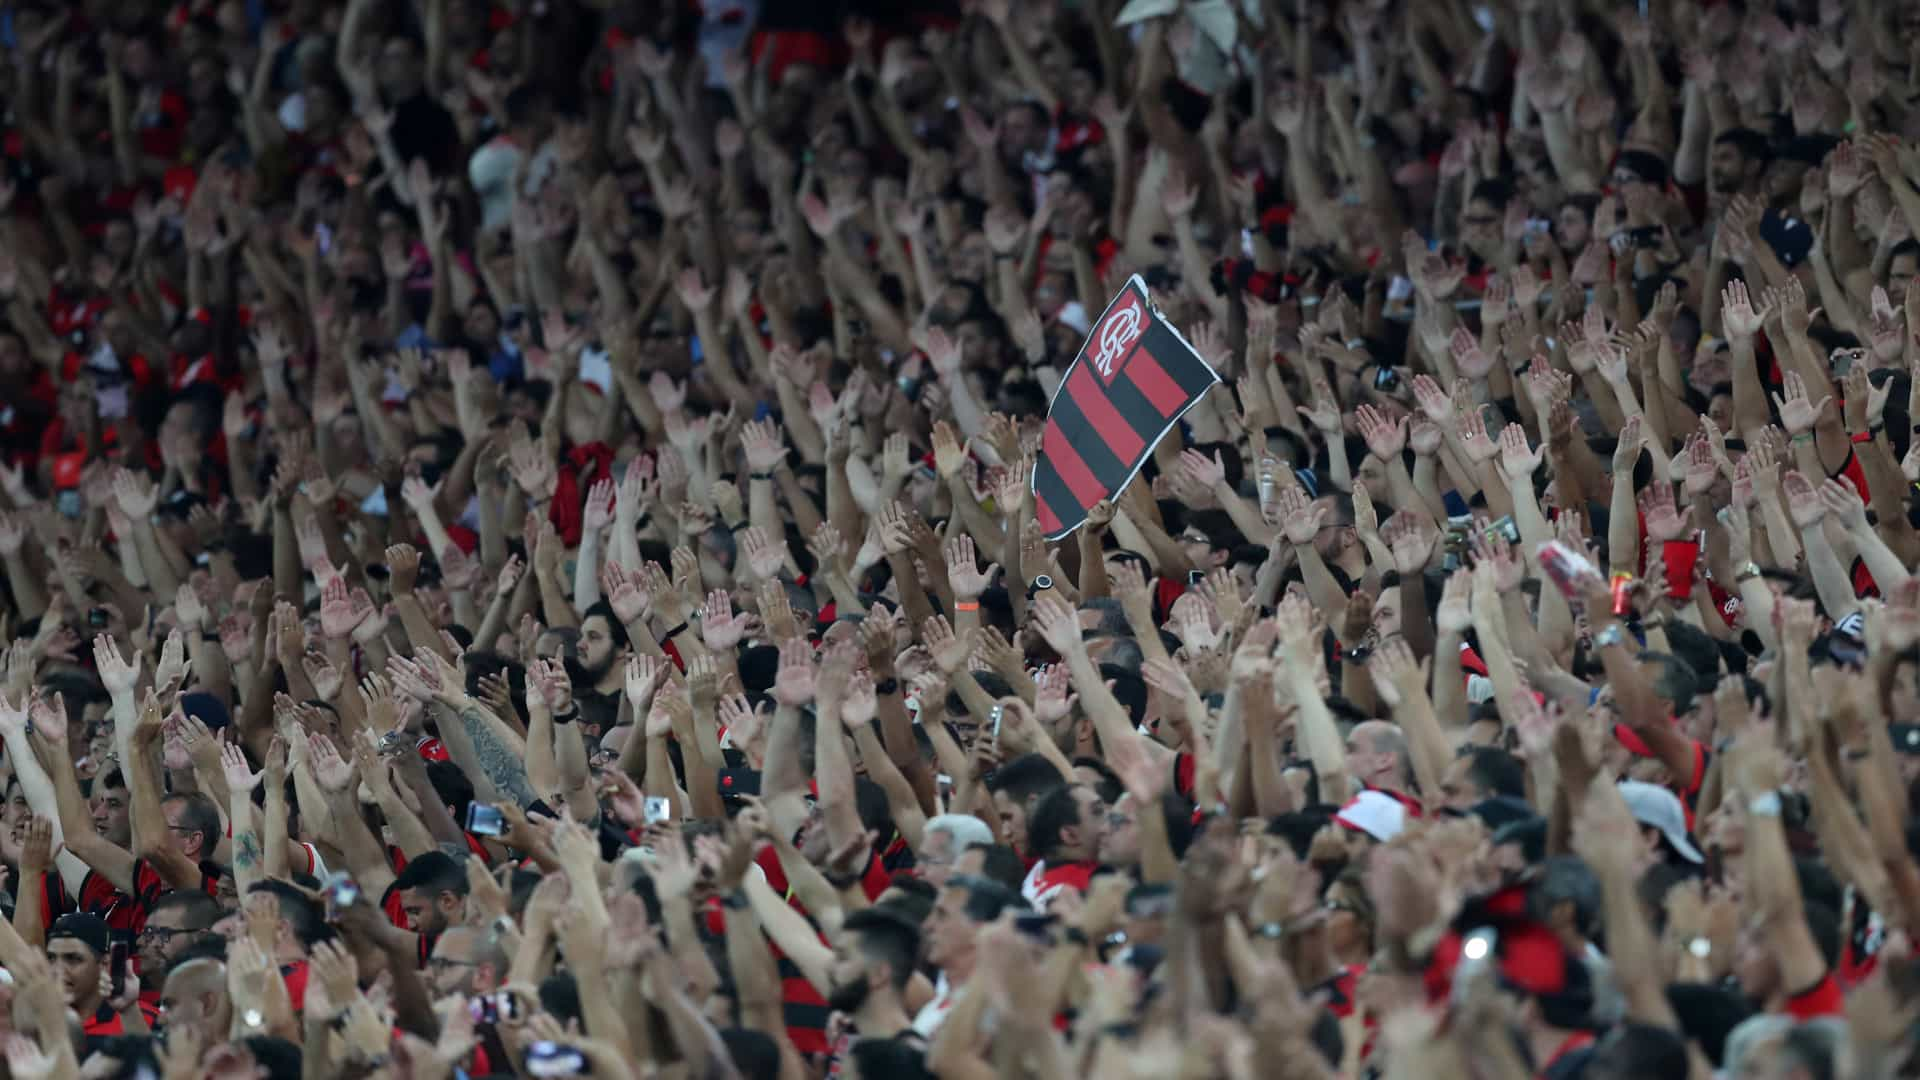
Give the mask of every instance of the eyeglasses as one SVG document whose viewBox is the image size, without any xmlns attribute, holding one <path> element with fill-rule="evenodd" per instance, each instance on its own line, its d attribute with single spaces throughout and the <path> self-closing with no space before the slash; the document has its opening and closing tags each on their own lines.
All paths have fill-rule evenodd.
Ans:
<svg viewBox="0 0 1920 1080">
<path fill-rule="evenodd" d="M 206 931 L 186 928 L 171 928 L 148 925 L 140 930 L 136 936 L 136 940 L 146 940 L 156 938 L 164 943 L 171 940 L 173 936 L 184 934 L 201 933 Z"/>
</svg>

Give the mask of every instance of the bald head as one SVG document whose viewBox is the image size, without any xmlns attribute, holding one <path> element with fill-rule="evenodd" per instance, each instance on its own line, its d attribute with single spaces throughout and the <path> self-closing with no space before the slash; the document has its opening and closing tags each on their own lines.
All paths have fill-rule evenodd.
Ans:
<svg viewBox="0 0 1920 1080">
<path fill-rule="evenodd" d="M 196 958 L 180 964 L 167 975 L 161 994 L 160 1004 L 169 1025 L 188 1025 L 200 1030 L 202 1036 L 216 1041 L 223 1037 L 230 1023 L 231 1011 L 227 993 L 226 967 L 222 961 L 211 958 Z"/>
<path fill-rule="evenodd" d="M 1349 772 L 1356 778 L 1371 786 L 1405 792 L 1410 784 L 1410 760 L 1408 744 L 1403 733 L 1396 725 L 1383 721 L 1367 721 L 1355 726 L 1347 738 Z"/>
<path fill-rule="evenodd" d="M 490 992 L 497 987 L 507 971 L 508 957 L 492 935 L 467 925 L 453 925 L 442 933 L 437 940 L 428 963 L 428 975 L 435 994 L 442 997 Z"/>
</svg>

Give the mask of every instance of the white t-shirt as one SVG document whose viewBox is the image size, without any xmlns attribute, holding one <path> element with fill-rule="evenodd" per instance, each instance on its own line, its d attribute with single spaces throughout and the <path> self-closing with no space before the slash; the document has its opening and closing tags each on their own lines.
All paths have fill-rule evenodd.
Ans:
<svg viewBox="0 0 1920 1080">
<path fill-rule="evenodd" d="M 916 1015 L 911 1026 L 913 1031 L 923 1038 L 931 1040 L 945 1019 L 954 1002 L 955 990 L 949 983 L 946 975 L 943 971 L 937 978 L 935 995 Z"/>
</svg>

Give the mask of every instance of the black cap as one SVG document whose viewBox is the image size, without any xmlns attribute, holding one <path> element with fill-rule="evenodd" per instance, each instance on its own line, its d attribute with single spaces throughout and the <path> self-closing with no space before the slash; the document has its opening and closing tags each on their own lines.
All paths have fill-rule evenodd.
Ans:
<svg viewBox="0 0 1920 1080">
<path fill-rule="evenodd" d="M 99 955 L 104 955 L 109 951 L 110 933 L 108 924 L 99 916 L 88 913 L 74 913 L 59 917 L 47 931 L 46 939 L 49 944 L 57 939 L 68 938 L 79 940 Z"/>
</svg>

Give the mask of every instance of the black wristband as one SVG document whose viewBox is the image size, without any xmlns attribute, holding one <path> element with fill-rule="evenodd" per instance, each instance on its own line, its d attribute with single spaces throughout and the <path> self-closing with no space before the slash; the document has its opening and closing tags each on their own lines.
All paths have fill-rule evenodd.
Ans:
<svg viewBox="0 0 1920 1080">
<path fill-rule="evenodd" d="M 688 629 L 689 623 L 684 621 L 672 628 L 664 632 L 661 636 L 661 640 L 665 641 L 669 640 Z"/>
<path fill-rule="evenodd" d="M 742 521 L 729 527 L 729 533 L 738 533 L 751 527 L 751 521 Z"/>
<path fill-rule="evenodd" d="M 743 889 L 735 889 L 725 894 L 721 900 L 723 907 L 735 910 L 747 910 L 750 906 L 750 902 Z"/>
<path fill-rule="evenodd" d="M 766 472 L 750 472 L 750 480 L 770 481 L 774 478 L 771 471 Z"/>
<path fill-rule="evenodd" d="M 841 877 L 823 874 L 830 886 L 839 891 L 844 891 L 861 882 L 866 874 L 864 866 L 860 871 Z"/>
<path fill-rule="evenodd" d="M 565 712 L 554 712 L 550 718 L 555 725 L 562 726 L 570 724 L 579 717 L 578 703 L 574 702 L 569 705 Z"/>
<path fill-rule="evenodd" d="M 887 696 L 896 693 L 899 689 L 899 682 L 897 678 L 890 678 L 876 683 L 874 689 L 877 696 Z"/>
<path fill-rule="evenodd" d="M 1061 937 L 1064 942 L 1080 947 L 1085 947 L 1090 943 L 1090 939 L 1083 930 L 1076 926 L 1065 926 L 1061 932 Z"/>
</svg>

